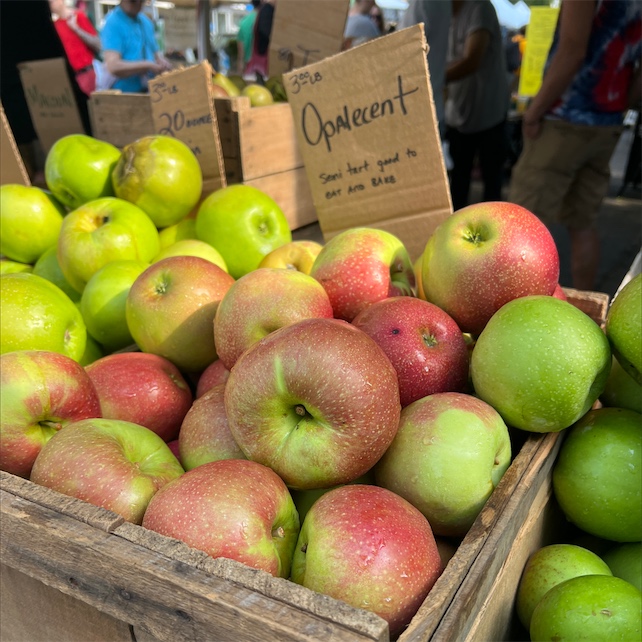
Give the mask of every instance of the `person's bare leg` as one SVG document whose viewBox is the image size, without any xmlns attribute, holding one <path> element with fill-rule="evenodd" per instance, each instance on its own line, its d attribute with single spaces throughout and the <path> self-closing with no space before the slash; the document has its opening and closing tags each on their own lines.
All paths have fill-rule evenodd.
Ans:
<svg viewBox="0 0 642 642">
<path fill-rule="evenodd" d="M 599 262 L 600 252 L 599 234 L 596 225 L 588 228 L 568 228 L 571 244 L 571 272 L 573 287 L 582 290 L 594 290 L 596 282 Z"/>
</svg>

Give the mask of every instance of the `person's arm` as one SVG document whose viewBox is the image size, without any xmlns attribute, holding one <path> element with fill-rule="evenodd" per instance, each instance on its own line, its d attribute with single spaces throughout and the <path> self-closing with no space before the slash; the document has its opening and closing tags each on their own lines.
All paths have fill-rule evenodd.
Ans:
<svg viewBox="0 0 642 642">
<path fill-rule="evenodd" d="M 457 81 L 473 74 L 479 69 L 484 55 L 490 43 L 491 35 L 487 30 L 482 28 L 474 31 L 467 36 L 465 43 L 463 56 L 457 60 L 452 61 L 448 66 L 446 70 L 446 83 Z"/>
<path fill-rule="evenodd" d="M 544 115 L 555 104 L 570 85 L 585 59 L 589 42 L 596 5 L 596 0 L 575 0 L 571 2 L 564 0 L 560 9 L 559 26 L 559 40 L 557 49 L 551 60 L 549 67 L 543 79 L 540 89 L 525 112 L 523 118 L 523 136 L 533 139 L 539 136 Z"/>
<path fill-rule="evenodd" d="M 110 50 L 103 51 L 103 61 L 108 72 L 119 78 L 125 78 L 142 74 L 149 72 L 156 74 L 164 70 L 162 66 L 155 61 L 142 60 L 136 61 L 123 61 L 121 55 L 118 51 Z"/>
<path fill-rule="evenodd" d="M 155 53 L 155 59 L 157 64 L 161 67 L 161 71 L 167 71 L 172 69 L 172 65 L 164 56 L 161 51 L 157 50 Z"/>
<path fill-rule="evenodd" d="M 71 30 L 96 54 L 100 52 L 101 46 L 100 38 L 91 24 L 88 18 L 82 14 L 74 14 L 66 21 Z"/>
</svg>

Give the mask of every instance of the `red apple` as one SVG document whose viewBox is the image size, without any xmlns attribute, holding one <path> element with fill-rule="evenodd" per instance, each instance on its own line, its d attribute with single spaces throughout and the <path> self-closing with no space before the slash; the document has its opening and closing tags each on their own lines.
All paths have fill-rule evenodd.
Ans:
<svg viewBox="0 0 642 642">
<path fill-rule="evenodd" d="M 417 399 L 439 392 L 464 392 L 468 383 L 469 356 L 465 340 L 461 331 L 453 319 L 444 311 L 432 304 L 413 297 L 402 296 L 388 298 L 371 305 L 358 314 L 352 323 L 367 334 L 383 349 L 397 372 L 399 382 L 401 405 L 406 406 Z"/>
<path fill-rule="evenodd" d="M 178 461 L 164 441 L 152 431 L 142 426 L 124 421 L 104 419 L 88 419 L 69 424 L 54 435 L 41 450 L 32 469 L 31 481 L 115 512 L 131 522 L 139 524 L 151 498 L 166 483 L 181 476 L 184 472 Z"/>
<path fill-rule="evenodd" d="M 557 284 L 552 294 L 553 297 L 566 301 L 567 297 L 565 292 L 561 285 Z"/>
<path fill-rule="evenodd" d="M 100 417 L 101 410 L 97 393 L 84 368 L 71 358 L 55 352 L 28 350 L 9 352 L 0 356 L 0 370 L 2 397 L 0 408 L 0 469 L 24 477 L 29 477 L 35 459 L 46 442 L 61 428 L 68 423 L 92 417 Z"/>
<path fill-rule="evenodd" d="M 274 268 L 259 268 L 238 279 L 230 288 L 218 307 L 214 323 L 214 338 L 218 356 L 228 369 L 231 369 L 242 353 L 262 338 L 279 328 L 307 318 L 333 318 L 333 309 L 325 290 L 317 280 L 299 271 Z"/>
<path fill-rule="evenodd" d="M 463 332 L 479 334 L 493 314 L 506 303 L 516 298 L 534 294 L 552 295 L 557 285 L 559 277 L 559 256 L 554 240 L 546 226 L 530 211 L 520 206 L 505 202 L 484 202 L 465 207 L 443 221 L 428 240 L 422 259 L 422 282 L 426 299 L 445 310 L 458 324 Z"/>
<path fill-rule="evenodd" d="M 117 419 L 143 425 L 157 434 L 166 442 L 177 438 L 181 424 L 192 403 L 192 393 L 187 383 L 178 369 L 171 361 L 157 355 L 137 352 L 124 352 L 104 356 L 86 367 L 86 371 L 94 385 L 99 397 L 103 417 L 107 419 Z"/>
<path fill-rule="evenodd" d="M 225 383 L 229 377 L 230 371 L 226 368 L 224 363 L 220 359 L 216 359 L 201 373 L 197 380 L 195 397 L 199 398 L 212 388 L 221 383 Z"/>
<path fill-rule="evenodd" d="M 391 638 L 399 634 L 410 621 L 442 572 L 440 556 L 430 525 L 423 515 L 404 499 L 386 489 L 367 485 L 348 485 L 327 492 L 312 505 L 304 520 L 293 557 L 291 579 L 315 591 L 326 594 L 360 608 L 372 611 L 389 622 Z"/>
<path fill-rule="evenodd" d="M 369 470 L 389 446 L 397 431 L 400 413 L 399 391 L 396 372 L 381 348 L 363 332 L 343 321 L 332 319 L 307 319 L 275 331 L 245 352 L 234 365 L 225 388 L 225 406 L 232 435 L 248 458 L 271 467 L 293 488 L 304 489 L 327 487 L 352 481 Z"/>
<path fill-rule="evenodd" d="M 275 576 L 288 578 L 293 550 L 299 530 L 299 518 L 287 487 L 274 471 L 255 462 L 231 459 L 204 464 L 186 473 L 157 493 L 148 506 L 142 525 L 146 528 L 183 541 L 193 548 L 204 551 L 214 558 L 225 557 L 265 571 Z"/>
<path fill-rule="evenodd" d="M 224 404 L 224 397 L 225 383 L 213 387 L 202 396 L 196 399 L 183 420 L 178 438 L 179 446 L 180 460 L 184 468 L 190 470 L 202 464 L 223 459 L 245 459 L 245 456 L 234 439 L 230 431 Z"/>
<path fill-rule="evenodd" d="M 368 305 L 391 296 L 412 295 L 415 282 L 413 265 L 406 249 L 399 239 L 386 231 L 369 228 L 352 228 L 340 233 L 329 240 L 320 252 L 313 265 L 310 274 L 322 284 L 329 296 L 336 318 L 350 321 Z"/>
<path fill-rule="evenodd" d="M 133 338 L 142 351 L 157 354 L 170 360 L 182 371 L 202 371 L 217 358 L 214 341 L 213 324 L 217 307 L 225 294 L 234 282 L 233 278 L 219 267 L 202 258 L 190 256 L 178 256 L 167 258 L 153 264 L 136 279 L 129 292 L 126 304 L 126 320 Z"/>
</svg>

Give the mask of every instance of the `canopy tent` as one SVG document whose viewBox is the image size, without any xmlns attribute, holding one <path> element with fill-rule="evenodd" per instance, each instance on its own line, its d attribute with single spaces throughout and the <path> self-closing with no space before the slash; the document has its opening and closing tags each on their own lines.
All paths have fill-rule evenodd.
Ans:
<svg viewBox="0 0 642 642">
<path fill-rule="evenodd" d="M 498 18 L 500 24 L 508 29 L 516 30 L 528 24 L 530 20 L 530 8 L 521 0 L 514 4 L 509 0 L 491 0 L 495 8 Z"/>
</svg>

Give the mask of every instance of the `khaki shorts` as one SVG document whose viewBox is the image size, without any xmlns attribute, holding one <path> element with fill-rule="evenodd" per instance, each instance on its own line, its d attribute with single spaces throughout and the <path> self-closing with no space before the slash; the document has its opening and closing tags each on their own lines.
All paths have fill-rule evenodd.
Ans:
<svg viewBox="0 0 642 642">
<path fill-rule="evenodd" d="M 620 126 L 597 127 L 573 124 L 563 121 L 545 120 L 540 135 L 536 140 L 525 139 L 523 150 L 513 170 L 508 200 L 529 209 L 548 225 L 556 221 L 570 228 L 587 228 L 595 223 L 600 205 L 608 191 L 610 176 L 609 162 L 622 131 Z"/>
</svg>

